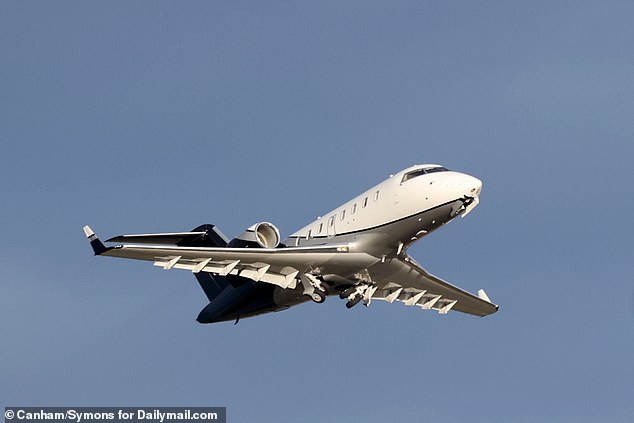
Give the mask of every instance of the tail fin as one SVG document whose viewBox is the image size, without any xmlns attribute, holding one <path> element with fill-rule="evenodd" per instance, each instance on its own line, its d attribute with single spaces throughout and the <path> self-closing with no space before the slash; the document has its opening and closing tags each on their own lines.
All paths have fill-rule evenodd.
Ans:
<svg viewBox="0 0 634 423">
<path fill-rule="evenodd" d="M 226 277 L 205 272 L 194 273 L 194 275 L 205 293 L 210 302 L 214 300 L 222 290 L 230 284 Z"/>
<path fill-rule="evenodd" d="M 212 224 L 202 224 L 191 231 L 195 233 L 202 233 L 202 235 L 185 238 L 176 244 L 180 246 L 199 247 L 226 247 L 229 241 L 223 233 Z M 209 300 L 211 302 L 218 296 L 220 292 L 230 284 L 226 277 L 205 272 L 193 273 L 201 287 Z"/>
</svg>

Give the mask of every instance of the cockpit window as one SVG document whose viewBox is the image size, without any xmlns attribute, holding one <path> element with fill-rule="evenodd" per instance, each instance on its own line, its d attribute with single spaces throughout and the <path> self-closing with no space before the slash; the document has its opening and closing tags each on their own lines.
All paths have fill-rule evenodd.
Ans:
<svg viewBox="0 0 634 423">
<path fill-rule="evenodd" d="M 407 173 L 403 176 L 401 183 L 403 183 L 409 180 L 414 178 L 425 174 L 438 172 L 449 171 L 447 168 L 440 166 L 437 167 L 431 167 L 418 169 Z"/>
<path fill-rule="evenodd" d="M 439 172 L 448 171 L 450 170 L 446 168 L 441 166 L 439 167 L 434 167 L 425 169 L 425 172 L 428 173 L 432 173 Z"/>
</svg>

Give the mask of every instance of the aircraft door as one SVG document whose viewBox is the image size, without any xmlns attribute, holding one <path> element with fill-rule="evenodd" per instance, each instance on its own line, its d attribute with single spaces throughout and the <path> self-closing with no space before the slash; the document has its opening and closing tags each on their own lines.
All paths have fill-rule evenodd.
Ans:
<svg viewBox="0 0 634 423">
<path fill-rule="evenodd" d="M 331 215 L 333 216 L 330 216 L 327 222 L 327 237 L 332 239 L 335 235 L 335 229 L 336 215 Z"/>
</svg>

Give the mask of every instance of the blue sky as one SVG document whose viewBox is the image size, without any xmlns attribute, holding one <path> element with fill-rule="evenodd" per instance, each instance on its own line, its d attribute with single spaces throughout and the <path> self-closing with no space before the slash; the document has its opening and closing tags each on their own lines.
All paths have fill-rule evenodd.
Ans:
<svg viewBox="0 0 634 423">
<path fill-rule="evenodd" d="M 413 421 L 633 421 L 634 287 L 632 165 L 634 154 L 634 6 L 627 2 L 25 2 L 0 2 L 0 239 L 0 339 L 0 400 L 6 405 L 227 406 L 230 422 Z M 444 316 L 383 303 L 347 310 L 338 298 L 232 324 L 200 325 L 194 321 L 206 298 L 188 272 L 165 272 L 145 263 L 93 257 L 80 228 L 89 223 L 103 238 L 124 233 L 189 230 L 202 223 L 215 223 L 230 237 L 257 221 L 271 220 L 285 235 L 412 163 L 432 162 L 477 176 L 485 182 L 481 202 L 474 212 L 420 241 L 409 252 L 430 271 L 473 292 L 482 287 L 502 309 L 484 320 L 456 313 Z"/>
</svg>

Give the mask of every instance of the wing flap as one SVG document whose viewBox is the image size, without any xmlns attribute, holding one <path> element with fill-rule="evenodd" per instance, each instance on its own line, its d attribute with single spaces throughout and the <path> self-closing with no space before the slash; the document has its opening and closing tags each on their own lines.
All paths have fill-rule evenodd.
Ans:
<svg viewBox="0 0 634 423">
<path fill-rule="evenodd" d="M 298 270 L 288 266 L 282 268 L 277 271 L 270 271 L 272 265 L 261 263 L 244 264 L 240 265 L 240 260 L 226 262 L 211 262 L 210 257 L 199 262 L 191 261 L 181 261 L 182 256 L 178 256 L 173 258 L 166 258 L 155 260 L 154 265 L 168 270 L 173 269 L 189 270 L 194 273 L 205 272 L 225 276 L 230 274 L 249 278 L 258 281 L 270 283 L 281 287 L 294 289 L 297 285 L 296 279 L 299 273 Z"/>
</svg>

